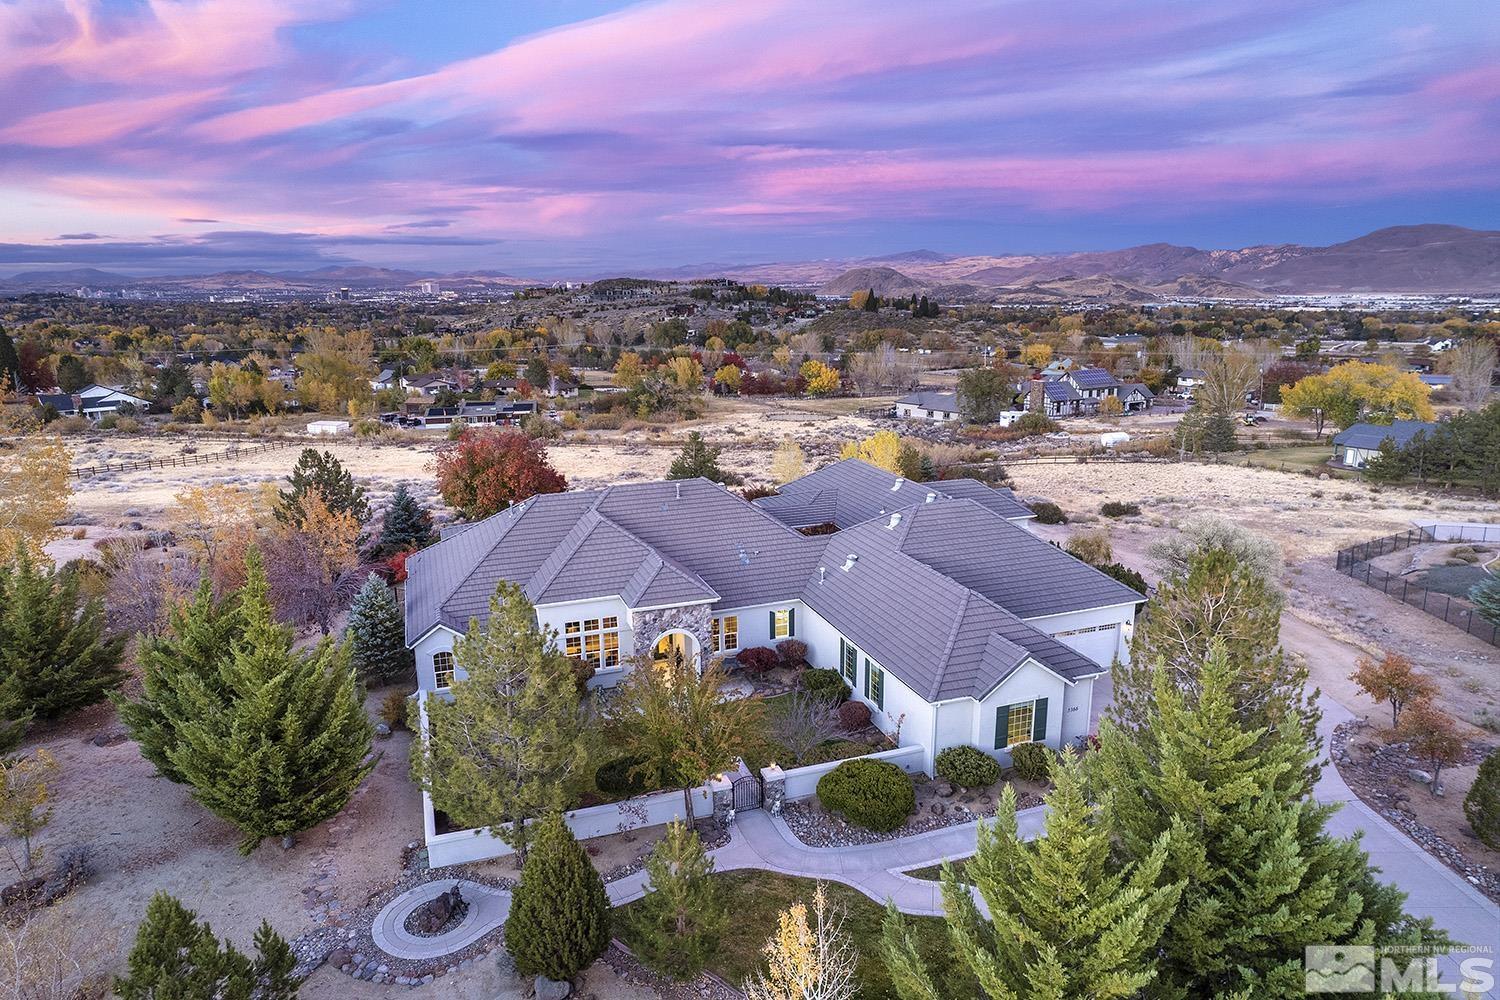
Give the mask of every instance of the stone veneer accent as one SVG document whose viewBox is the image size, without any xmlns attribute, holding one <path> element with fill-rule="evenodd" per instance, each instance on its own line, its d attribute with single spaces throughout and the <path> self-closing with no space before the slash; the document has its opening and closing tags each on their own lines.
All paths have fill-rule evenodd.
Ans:
<svg viewBox="0 0 1500 1000">
<path fill-rule="evenodd" d="M 699 644 L 700 657 L 706 655 L 711 648 L 709 625 L 713 615 L 707 604 L 694 605 L 632 613 L 632 624 L 634 643 L 634 656 L 638 658 L 651 658 L 656 641 L 663 633 L 674 629 L 687 632 L 695 637 Z"/>
</svg>

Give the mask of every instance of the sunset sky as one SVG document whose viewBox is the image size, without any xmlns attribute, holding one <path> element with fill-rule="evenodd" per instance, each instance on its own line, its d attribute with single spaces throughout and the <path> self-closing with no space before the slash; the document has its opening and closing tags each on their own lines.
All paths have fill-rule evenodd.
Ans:
<svg viewBox="0 0 1500 1000">
<path fill-rule="evenodd" d="M 1492 0 L 1426 3 L 1257 0 L 1010 2 L 757 0 L 620 4 L 577 0 L 198 0 L 17 0 L 0 5 L 0 271 L 87 266 L 136 273 L 295 268 L 354 262 L 437 270 L 494 269 L 539 276 L 690 264 L 871 256 L 912 248 L 992 253 L 1114 248 L 1157 240 L 1219 248 L 1271 242 L 1334 243 L 1386 225 L 1437 222 L 1500 229 L 1500 14 Z"/>
</svg>

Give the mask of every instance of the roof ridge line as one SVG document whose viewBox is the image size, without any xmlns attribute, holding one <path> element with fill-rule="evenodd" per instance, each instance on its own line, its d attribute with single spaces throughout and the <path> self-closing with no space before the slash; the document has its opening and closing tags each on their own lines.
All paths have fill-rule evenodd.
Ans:
<svg viewBox="0 0 1500 1000">
<path fill-rule="evenodd" d="M 958 633 L 968 613 L 970 605 L 975 593 L 972 589 L 964 588 L 965 592 L 963 603 L 954 619 L 953 624 L 943 650 L 939 658 L 939 664 L 946 664 L 949 659 L 956 644 Z M 940 670 L 935 673 L 934 679 L 928 693 L 927 700 L 931 701 L 936 698 L 944 672 Z"/>
</svg>

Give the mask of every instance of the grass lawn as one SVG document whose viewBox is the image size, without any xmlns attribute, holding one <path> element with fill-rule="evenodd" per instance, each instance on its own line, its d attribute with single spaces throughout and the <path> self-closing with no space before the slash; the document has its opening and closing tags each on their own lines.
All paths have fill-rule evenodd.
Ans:
<svg viewBox="0 0 1500 1000">
<path fill-rule="evenodd" d="M 908 877 L 932 881 L 940 881 L 942 867 L 940 863 L 921 868 L 902 872 Z M 960 878 L 964 877 L 969 858 L 966 858 L 952 862 Z"/>
<path fill-rule="evenodd" d="M 1297 472 L 1308 470 L 1328 473 L 1332 476 L 1351 477 L 1353 473 L 1335 469 L 1327 464 L 1332 454 L 1332 445 L 1326 441 L 1307 444 L 1293 445 L 1248 452 L 1247 463 L 1254 466 Z"/>
<path fill-rule="evenodd" d="M 709 968 L 736 988 L 746 977 L 762 968 L 762 947 L 776 929 L 778 914 L 797 901 L 810 902 L 816 882 L 759 870 L 724 872 L 714 876 L 726 891 L 731 923 Z M 859 958 L 856 995 L 866 1000 L 898 1000 L 878 953 L 884 909 L 858 891 L 838 883 L 826 883 L 829 900 L 844 909 L 844 927 Z M 943 996 L 977 996 L 977 989 L 965 983 L 953 960 L 944 920 L 933 917 L 908 917 L 929 967 Z M 632 938 L 619 917 L 637 903 L 616 911 L 616 934 L 628 944 Z"/>
</svg>

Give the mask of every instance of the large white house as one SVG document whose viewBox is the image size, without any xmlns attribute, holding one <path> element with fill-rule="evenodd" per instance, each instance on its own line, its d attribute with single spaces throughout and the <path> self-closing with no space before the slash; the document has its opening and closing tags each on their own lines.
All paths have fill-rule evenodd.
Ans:
<svg viewBox="0 0 1500 1000">
<path fill-rule="evenodd" d="M 974 481 L 910 482 L 859 461 L 845 459 L 788 485 L 778 496 L 752 504 L 706 479 L 654 482 L 540 496 L 454 532 L 407 561 L 406 624 L 408 645 L 415 650 L 420 688 L 440 695 L 464 674 L 453 658 L 454 643 L 475 617 L 482 623 L 498 582 L 518 583 L 565 651 L 595 665 L 594 685 L 615 685 L 628 671 L 678 651 L 695 660 L 722 655 L 732 665 L 738 651 L 794 637 L 808 643 L 810 663 L 840 671 L 880 728 L 906 745 L 921 745 L 928 774 L 937 751 L 972 744 L 1007 762 L 1009 746 L 1036 740 L 1058 749 L 1088 735 L 1094 683 L 1117 657 L 1124 659 L 1138 606 L 1144 597 L 1027 531 L 1030 514 L 1010 493 Z M 817 524 L 838 530 L 810 536 L 797 528 Z"/>
</svg>

